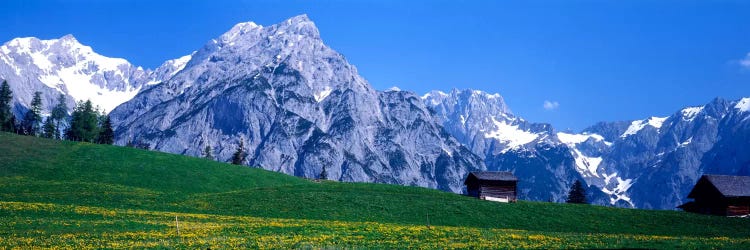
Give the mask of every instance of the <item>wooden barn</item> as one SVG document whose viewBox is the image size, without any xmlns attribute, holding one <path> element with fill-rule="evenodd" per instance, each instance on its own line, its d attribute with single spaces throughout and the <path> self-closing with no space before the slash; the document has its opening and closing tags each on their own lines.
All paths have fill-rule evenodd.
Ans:
<svg viewBox="0 0 750 250">
<path fill-rule="evenodd" d="M 697 213 L 727 216 L 737 216 L 750 214 L 750 176 L 707 175 L 703 175 L 691 191 L 687 197 L 695 200 L 677 207 L 685 211 Z"/>
<path fill-rule="evenodd" d="M 517 179 L 511 172 L 495 171 L 485 171 L 483 172 L 471 172 L 467 177 L 464 183 L 467 189 L 467 195 L 487 200 L 505 202 L 515 202 L 517 197 Z"/>
</svg>

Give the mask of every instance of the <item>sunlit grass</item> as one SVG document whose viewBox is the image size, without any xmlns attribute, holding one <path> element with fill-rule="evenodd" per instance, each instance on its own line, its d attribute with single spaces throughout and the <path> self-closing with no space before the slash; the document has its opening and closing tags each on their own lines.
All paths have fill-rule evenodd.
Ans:
<svg viewBox="0 0 750 250">
<path fill-rule="evenodd" d="M 93 248 L 123 248 L 127 247 L 144 248 L 258 248 L 349 247 L 402 248 L 561 248 L 641 247 L 718 248 L 750 248 L 750 238 L 708 237 L 683 237 L 651 235 L 540 232 L 523 230 L 441 226 L 421 226 L 386 223 L 264 218 L 245 216 L 230 216 L 188 213 L 160 212 L 130 209 L 110 209 L 98 207 L 21 202 L 0 202 L 0 224 L 4 229 L 0 238 L 0 246 L 12 248 L 52 247 Z M 176 229 L 179 223 L 179 235 Z"/>
<path fill-rule="evenodd" d="M 289 248 L 359 248 L 611 248 L 750 248 L 750 220 L 697 215 L 674 211 L 655 211 L 523 201 L 512 204 L 494 203 L 424 188 L 362 183 L 316 182 L 254 168 L 241 167 L 207 160 L 129 148 L 57 141 L 0 133 L 0 249 L 13 248 L 25 249 L 42 247 L 83 248 Z M 176 234 L 175 215 L 180 223 L 180 236 Z"/>
</svg>

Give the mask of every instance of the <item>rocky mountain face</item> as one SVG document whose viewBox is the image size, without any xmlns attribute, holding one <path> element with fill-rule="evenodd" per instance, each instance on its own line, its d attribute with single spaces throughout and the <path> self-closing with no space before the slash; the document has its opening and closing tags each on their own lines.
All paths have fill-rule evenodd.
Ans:
<svg viewBox="0 0 750 250">
<path fill-rule="evenodd" d="M 268 27 L 243 22 L 194 53 L 183 69 L 165 82 L 143 90 L 131 100 L 116 108 L 111 114 L 116 129 L 118 145 L 135 140 L 157 150 L 188 155 L 199 155 L 206 146 L 210 147 L 219 161 L 227 161 L 235 151 L 239 142 L 244 141 L 247 156 L 246 165 L 307 177 L 317 177 L 325 167 L 329 179 L 389 183 L 429 187 L 460 193 L 463 188 L 463 179 L 469 171 L 485 168 L 481 159 L 459 143 L 437 123 L 419 97 L 409 92 L 396 90 L 381 92 L 374 90 L 340 54 L 325 46 L 314 23 L 302 15 Z"/>
<path fill-rule="evenodd" d="M 21 117 L 29 107 L 35 90 L 42 92 L 43 107 L 47 114 L 56 103 L 59 94 L 66 94 L 68 103 L 68 107 L 72 110 L 77 100 L 90 100 L 105 111 L 110 111 L 120 104 L 131 99 L 142 89 L 149 85 L 155 84 L 168 78 L 185 65 L 179 60 L 170 61 L 155 71 L 147 70 L 132 65 L 124 59 L 110 58 L 97 54 L 88 46 L 82 45 L 71 34 L 58 39 L 42 40 L 33 37 L 25 38 L 16 38 L 0 46 L 0 79 L 7 81 L 14 95 L 14 112 L 17 117 Z"/>
</svg>

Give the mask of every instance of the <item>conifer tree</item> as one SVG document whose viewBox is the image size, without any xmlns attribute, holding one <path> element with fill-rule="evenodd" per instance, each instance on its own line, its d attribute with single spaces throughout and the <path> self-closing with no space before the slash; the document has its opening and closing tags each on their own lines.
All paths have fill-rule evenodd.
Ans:
<svg viewBox="0 0 750 250">
<path fill-rule="evenodd" d="M 576 180 L 574 184 L 572 186 L 569 192 L 568 198 L 567 198 L 566 202 L 569 203 L 587 204 L 586 193 L 585 189 L 580 181 L 581 180 Z"/>
<path fill-rule="evenodd" d="M 43 127 L 42 133 L 42 137 L 47 138 L 53 139 L 57 139 L 59 137 L 57 129 L 55 125 L 52 117 L 48 117 L 45 121 Z"/>
<path fill-rule="evenodd" d="M 30 109 L 25 114 L 22 127 L 24 131 L 23 133 L 27 135 L 38 136 L 41 132 L 42 117 L 41 115 L 42 109 L 42 105 L 41 92 L 35 92 L 32 100 Z"/>
<path fill-rule="evenodd" d="M 210 145 L 206 145 L 203 152 L 203 157 L 206 159 L 213 160 L 214 158 L 212 151 L 212 149 Z"/>
<path fill-rule="evenodd" d="M 112 128 L 111 121 L 109 115 L 104 115 L 103 117 L 103 121 L 100 123 L 102 124 L 99 130 L 100 131 L 97 139 L 97 143 L 102 144 L 113 144 L 114 142 L 114 132 Z"/>
<path fill-rule="evenodd" d="M 327 180 L 328 175 L 326 169 L 326 167 L 324 166 L 321 171 L 319 178 L 319 179 L 323 180 Z"/>
<path fill-rule="evenodd" d="M 62 129 L 61 127 L 61 123 L 67 116 L 68 108 L 66 102 L 66 98 L 64 94 L 60 94 L 58 98 L 58 103 L 53 109 L 50 116 L 53 120 L 56 129 L 55 134 L 55 139 L 61 139 L 60 132 L 58 132 Z"/>
<path fill-rule="evenodd" d="M 4 82 L 0 86 L 0 131 L 15 132 L 15 118 L 12 112 L 12 92 L 9 86 L 6 81 L 2 81 Z"/>
<path fill-rule="evenodd" d="M 12 132 L 20 135 L 22 134 L 20 129 L 19 128 L 20 126 L 16 121 L 15 115 L 11 115 L 10 119 L 7 124 L 8 124 L 9 132 Z"/>
<path fill-rule="evenodd" d="M 66 131 L 66 139 L 74 141 L 95 142 L 99 133 L 98 128 L 98 115 L 96 110 L 94 110 L 93 106 L 90 100 L 85 102 L 79 101 L 72 115 L 70 126 Z"/>
<path fill-rule="evenodd" d="M 241 139 L 236 152 L 233 154 L 232 163 L 233 164 L 237 165 L 241 165 L 244 163 L 246 156 L 245 152 L 244 151 L 244 139 L 241 138 Z"/>
</svg>

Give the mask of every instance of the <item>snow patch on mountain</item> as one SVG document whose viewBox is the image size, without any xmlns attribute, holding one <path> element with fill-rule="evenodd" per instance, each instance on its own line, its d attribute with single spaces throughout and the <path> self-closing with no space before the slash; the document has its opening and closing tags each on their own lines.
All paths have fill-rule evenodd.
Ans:
<svg viewBox="0 0 750 250">
<path fill-rule="evenodd" d="M 646 126 L 648 125 L 658 129 L 663 125 L 663 122 L 669 117 L 651 117 L 651 118 L 643 120 L 639 120 L 633 121 L 626 131 L 619 137 L 624 138 L 628 136 L 636 134 Z"/>
<path fill-rule="evenodd" d="M 605 180 L 606 186 L 601 190 L 606 194 L 610 195 L 610 204 L 613 205 L 620 201 L 624 201 L 628 203 L 632 207 L 634 205 L 630 197 L 626 193 L 630 188 L 633 184 L 633 179 L 622 179 L 621 177 L 617 177 L 617 173 L 614 173 L 610 175 L 605 175 Z M 615 178 L 616 184 L 615 186 L 611 180 Z M 614 185 L 614 188 L 607 188 L 613 185 L 609 184 Z"/>
<path fill-rule="evenodd" d="M 655 128 L 660 129 L 665 121 L 669 118 L 667 117 L 650 117 L 652 118 L 648 119 L 647 124 Z"/>
<path fill-rule="evenodd" d="M 328 86 L 324 86 L 326 87 L 321 91 L 317 93 L 314 94 L 314 99 L 317 101 L 315 102 L 319 102 L 323 100 L 327 97 L 329 96 L 333 89 Z"/>
<path fill-rule="evenodd" d="M 750 111 L 750 98 L 742 98 L 742 99 L 738 101 L 738 102 L 734 107 L 742 112 L 745 112 Z"/>
<path fill-rule="evenodd" d="M 174 67 L 174 71 L 170 73 L 170 77 L 182 70 L 191 59 L 192 58 L 192 54 L 188 55 L 186 55 L 179 58 L 167 61 L 169 63 Z"/>
<path fill-rule="evenodd" d="M 611 146 L 611 142 L 609 142 L 605 141 L 603 136 L 596 134 L 582 133 L 584 134 L 569 134 L 571 133 L 558 132 L 557 135 L 559 140 L 564 143 L 572 146 L 573 145 L 587 141 L 589 139 L 593 139 L 597 141 L 602 141 Z"/>
<path fill-rule="evenodd" d="M 487 97 L 494 99 L 501 98 L 501 95 L 498 93 L 494 93 L 496 94 L 492 94 Z"/>
<path fill-rule="evenodd" d="M 39 52 L 30 53 L 30 55 L 31 59 L 32 57 L 32 61 L 36 66 L 45 71 L 49 71 L 53 66 L 53 65 L 46 56 Z"/>
<path fill-rule="evenodd" d="M 11 67 L 14 71 L 15 75 L 21 75 L 21 68 L 17 65 L 13 62 L 12 64 L 13 58 L 10 57 L 11 52 L 7 45 L 2 45 L 4 46 L 0 46 L 0 57 L 1 58 L 3 63 Z M 6 76 L 1 76 L 4 77 L 8 77 Z"/>
<path fill-rule="evenodd" d="M 72 96 L 77 100 L 91 100 L 92 102 L 105 110 L 110 111 L 120 104 L 131 99 L 137 94 L 140 89 L 129 86 L 125 90 L 110 89 L 104 88 L 92 83 L 93 75 L 83 73 L 75 68 L 66 68 L 61 70 L 54 75 L 45 75 L 39 79 L 49 86 L 64 85 L 68 92 Z"/>
<path fill-rule="evenodd" d="M 573 148 L 571 153 L 573 154 L 576 165 L 578 172 L 582 174 L 585 177 L 599 177 L 597 171 L 599 166 L 603 159 L 602 157 L 587 157 L 580 152 L 577 148 Z"/>
<path fill-rule="evenodd" d="M 686 140 L 682 142 L 678 145 L 678 148 L 687 147 L 691 142 L 692 144 L 692 141 L 693 137 L 691 137 Z"/>
<path fill-rule="evenodd" d="M 683 109 L 680 111 L 682 115 L 682 119 L 687 121 L 691 121 L 705 108 L 702 106 L 698 107 L 690 107 Z"/>
<path fill-rule="evenodd" d="M 493 138 L 505 143 L 506 143 L 506 147 L 503 152 L 510 150 L 529 143 L 533 141 L 539 137 L 539 135 L 534 133 L 529 132 L 519 129 L 518 125 L 511 125 L 504 121 L 498 121 L 494 117 L 490 117 L 495 128 L 495 130 L 484 134 L 485 138 Z"/>
<path fill-rule="evenodd" d="M 585 177 L 600 177 L 597 171 L 603 159 L 601 156 L 595 157 L 587 156 L 577 148 L 577 144 L 585 142 L 590 139 L 601 142 L 610 147 L 613 143 L 605 141 L 603 136 L 596 134 L 590 134 L 586 133 L 582 134 L 573 134 L 561 132 L 557 132 L 557 137 L 561 142 L 565 144 L 571 149 L 571 153 L 574 158 L 578 172 Z"/>
</svg>

